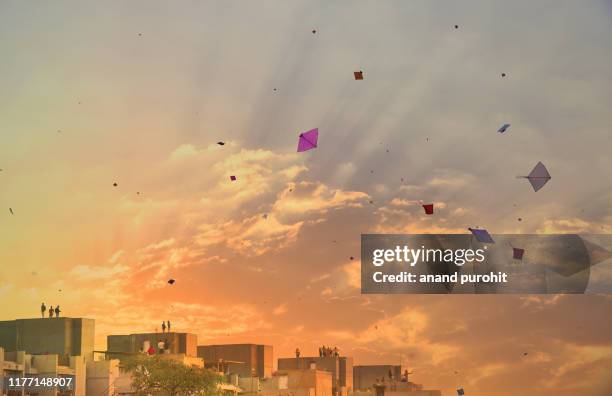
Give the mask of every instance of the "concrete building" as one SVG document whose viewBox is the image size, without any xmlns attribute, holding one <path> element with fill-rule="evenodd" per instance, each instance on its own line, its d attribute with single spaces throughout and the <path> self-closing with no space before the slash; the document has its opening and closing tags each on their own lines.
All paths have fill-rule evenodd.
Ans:
<svg viewBox="0 0 612 396">
<path fill-rule="evenodd" d="M 120 372 L 119 363 L 119 359 L 112 359 L 110 360 L 104 360 L 88 362 L 86 368 L 86 373 L 87 381 L 86 383 L 87 395 L 114 395 L 118 393 L 119 384 L 117 383 L 120 377 L 123 373 Z"/>
<path fill-rule="evenodd" d="M 3 370 L 0 374 L 0 379 L 3 385 L 3 394 L 12 395 L 16 395 L 35 394 L 39 396 L 86 396 L 86 364 L 83 357 L 75 356 L 64 357 L 56 354 L 36 355 L 29 354 L 24 351 L 15 351 L 7 352 L 2 348 L 0 348 L 0 366 Z M 70 386 L 60 389 L 52 387 L 37 387 L 27 391 L 23 389 L 8 389 L 9 382 L 6 377 L 63 378 L 71 380 Z"/>
<path fill-rule="evenodd" d="M 272 376 L 273 364 L 273 346 L 252 344 L 223 344 L 221 345 L 201 345 L 197 347 L 197 356 L 202 357 L 207 364 L 214 365 L 223 360 L 226 370 L 222 370 L 227 374 L 237 374 L 242 377 L 250 377 L 254 375 L 260 378 L 266 378 Z"/>
<path fill-rule="evenodd" d="M 72 356 L 81 356 L 87 361 L 93 360 L 93 356 L 95 332 L 95 323 L 93 319 L 60 317 L 55 318 L 22 319 L 7 321 L 0 321 L 0 346 L 6 351 L 24 351 L 29 354 L 37 355 L 48 354 L 55 354 L 61 357 Z"/>
<path fill-rule="evenodd" d="M 353 367 L 353 389 L 356 391 L 364 391 L 369 389 L 373 389 L 373 385 L 385 378 L 389 381 L 389 375 L 390 371 L 394 380 L 399 381 L 402 374 L 400 365 L 359 365 Z"/>
<path fill-rule="evenodd" d="M 393 380 L 389 382 L 388 375 L 386 380 L 377 382 L 373 385 L 372 389 L 364 391 L 360 390 L 353 392 L 352 396 L 440 396 L 442 395 L 440 390 L 431 390 L 423 389 L 423 385 L 407 381 L 406 382 Z"/>
<path fill-rule="evenodd" d="M 330 372 L 332 376 L 332 395 L 337 396 L 346 395 L 352 391 L 353 383 L 353 359 L 350 357 L 311 357 L 289 358 L 278 358 L 278 371 L 301 369 L 308 369 L 315 368 L 318 370 Z"/>
<path fill-rule="evenodd" d="M 124 335 L 111 335 L 107 336 L 107 351 L 106 353 L 109 358 L 114 358 L 123 359 L 126 355 L 139 353 L 144 350 L 145 351 L 151 346 L 157 351 L 158 342 L 163 342 L 167 340 L 169 345 L 168 352 L 171 354 L 183 354 L 189 357 L 197 357 L 197 335 L 189 333 L 184 333 L 170 332 L 168 333 L 143 333 Z"/>
<path fill-rule="evenodd" d="M 288 387 L 286 395 L 297 396 L 332 396 L 333 390 L 332 373 L 328 371 L 313 369 L 297 369 L 293 370 L 279 370 L 278 374 L 283 375 L 284 374 L 288 376 Z M 269 394 L 268 396 L 273 396 L 273 394 Z"/>
<path fill-rule="evenodd" d="M 332 372 L 313 369 L 294 369 L 292 370 L 284 370 L 278 371 L 268 378 L 260 378 L 256 377 L 246 378 L 242 377 L 238 378 L 238 383 L 241 390 L 240 394 L 243 396 L 332 396 Z"/>
</svg>

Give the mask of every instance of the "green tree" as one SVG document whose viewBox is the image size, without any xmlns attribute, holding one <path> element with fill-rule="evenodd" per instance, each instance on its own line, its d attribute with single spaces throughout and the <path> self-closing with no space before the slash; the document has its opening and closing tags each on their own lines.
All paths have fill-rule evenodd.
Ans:
<svg viewBox="0 0 612 396">
<path fill-rule="evenodd" d="M 179 396 L 215 396 L 220 395 L 218 385 L 223 378 L 211 370 L 197 367 L 190 367 L 179 362 L 160 355 L 149 356 L 139 355 L 124 361 L 121 368 L 132 375 L 132 388 L 140 395 Z"/>
</svg>

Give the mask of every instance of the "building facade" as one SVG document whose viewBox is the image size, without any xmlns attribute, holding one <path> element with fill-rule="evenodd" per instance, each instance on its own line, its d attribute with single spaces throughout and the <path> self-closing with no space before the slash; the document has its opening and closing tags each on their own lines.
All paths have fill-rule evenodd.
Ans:
<svg viewBox="0 0 612 396">
<path fill-rule="evenodd" d="M 126 355 L 146 352 L 151 347 L 158 353 L 158 344 L 164 341 L 169 348 L 164 353 L 177 354 L 183 354 L 189 357 L 197 357 L 197 335 L 190 333 L 185 333 L 169 332 L 167 333 L 141 333 L 125 335 L 111 335 L 107 336 L 107 356 L 111 358 L 122 358 Z"/>
<path fill-rule="evenodd" d="M 209 364 L 213 365 L 223 360 L 224 370 L 227 374 L 236 374 L 242 377 L 247 377 L 256 376 L 260 378 L 267 378 L 272 375 L 273 365 L 273 346 L 252 344 L 222 344 L 220 345 L 201 345 L 197 347 L 197 355 L 202 358 Z"/>
<path fill-rule="evenodd" d="M 369 389 L 373 389 L 374 384 L 382 380 L 382 378 L 386 378 L 387 380 L 394 379 L 399 381 L 402 374 L 400 365 L 359 365 L 353 367 L 353 389 L 356 391 L 364 391 Z M 388 377 L 391 372 L 392 378 Z"/>
<path fill-rule="evenodd" d="M 314 357 L 278 358 L 278 370 L 310 369 L 315 368 L 318 370 L 330 372 L 332 376 L 332 394 L 336 396 L 346 395 L 352 391 L 353 383 L 353 357 L 333 356 L 331 357 Z"/>
<path fill-rule="evenodd" d="M 83 357 L 77 356 L 71 356 L 67 358 L 54 354 L 36 355 L 27 353 L 23 351 L 7 351 L 0 347 L 0 380 L 3 387 L 2 394 L 14 396 L 21 395 L 56 396 L 86 396 L 86 363 Z M 62 388 L 41 386 L 29 388 L 9 388 L 11 376 L 13 380 L 17 378 L 30 377 L 36 379 L 56 378 L 70 381 L 70 385 Z"/>
<path fill-rule="evenodd" d="M 0 346 L 6 351 L 24 351 L 29 354 L 37 355 L 50 354 L 56 354 L 61 357 L 72 356 L 81 356 L 87 361 L 93 360 L 93 356 L 95 332 L 95 323 L 93 319 L 60 317 L 55 318 L 20 319 L 8 321 L 0 321 Z"/>
</svg>

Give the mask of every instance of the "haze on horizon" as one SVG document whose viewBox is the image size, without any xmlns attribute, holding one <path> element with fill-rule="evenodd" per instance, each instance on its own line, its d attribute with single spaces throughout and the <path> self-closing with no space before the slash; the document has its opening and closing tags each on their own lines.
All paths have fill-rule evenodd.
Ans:
<svg viewBox="0 0 612 396">
<path fill-rule="evenodd" d="M 609 396 L 612 361 L 612 298 L 608 295 L 548 296 L 361 296 L 359 290 L 359 242 L 361 233 L 466 232 L 467 227 L 482 226 L 494 233 L 612 232 L 610 133 L 612 93 L 612 2 L 604 0 L 431 2 L 427 1 L 129 1 L 36 3 L 7 0 L 0 2 L 0 290 L 2 320 L 38 316 L 40 303 L 62 306 L 63 315 L 95 318 L 98 347 L 105 348 L 105 335 L 153 330 L 169 319 L 175 330 L 198 333 L 200 343 L 254 342 L 274 345 L 275 357 L 291 356 L 298 346 L 304 355 L 316 354 L 318 345 L 336 345 L 357 364 L 402 364 L 415 371 L 412 380 L 451 395 L 459 385 L 471 396 L 568 396 Z M 554 178 L 538 193 L 516 176 L 528 173 L 538 161 L 544 162 Z M 296 154 L 298 133 L 319 127 L 319 148 Z M 436 202 L 435 216 L 424 216 L 421 201 Z M 512 125 L 504 135 L 495 132 L 504 122 Z M 364 70 L 364 81 L 353 80 L 356 70 Z"/>
</svg>

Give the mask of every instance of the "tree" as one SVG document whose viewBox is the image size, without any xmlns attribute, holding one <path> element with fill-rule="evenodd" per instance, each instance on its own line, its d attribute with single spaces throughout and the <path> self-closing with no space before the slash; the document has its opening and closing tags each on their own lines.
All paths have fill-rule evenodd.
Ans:
<svg viewBox="0 0 612 396">
<path fill-rule="evenodd" d="M 191 367 L 161 355 L 148 356 L 144 355 L 139 355 L 129 359 L 122 364 L 122 369 L 132 375 L 132 388 L 140 395 L 188 396 L 216 396 L 220 394 L 218 386 L 223 378 L 211 370 L 197 367 Z"/>
</svg>

